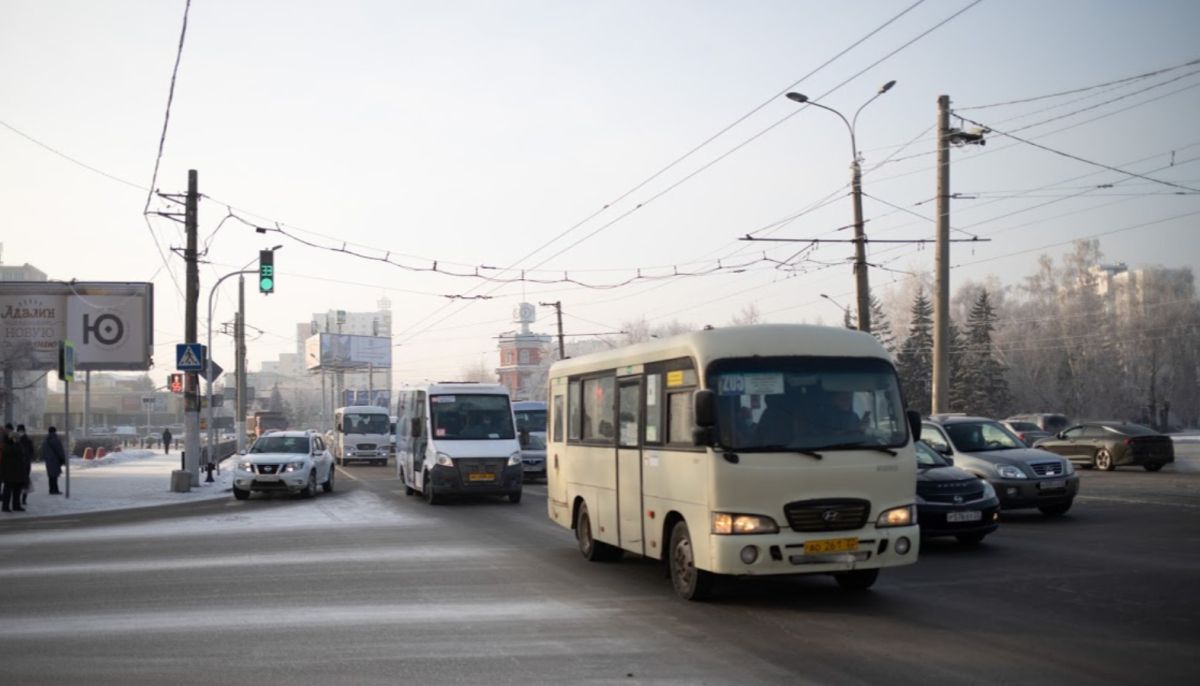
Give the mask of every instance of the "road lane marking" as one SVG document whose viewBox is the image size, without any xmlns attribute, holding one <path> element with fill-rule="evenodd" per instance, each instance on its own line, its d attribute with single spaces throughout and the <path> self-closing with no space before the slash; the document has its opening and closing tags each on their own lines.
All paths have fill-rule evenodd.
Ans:
<svg viewBox="0 0 1200 686">
<path fill-rule="evenodd" d="M 1200 509 L 1200 505 L 1185 503 L 1155 501 L 1142 499 L 1104 496 L 1077 496 L 1076 501 L 1095 501 L 1121 503 L 1127 504 L 1152 505 L 1190 509 Z"/>
</svg>

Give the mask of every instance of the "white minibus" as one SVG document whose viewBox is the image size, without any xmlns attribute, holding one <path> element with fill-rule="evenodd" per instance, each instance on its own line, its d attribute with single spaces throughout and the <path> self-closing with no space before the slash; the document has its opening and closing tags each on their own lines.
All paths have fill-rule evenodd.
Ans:
<svg viewBox="0 0 1200 686">
<path fill-rule="evenodd" d="M 357 460 L 379 465 L 386 465 L 390 452 L 391 431 L 389 414 L 386 408 L 375 406 L 349 406 L 336 409 L 334 430 L 328 436 L 328 447 L 339 465 L 345 465 L 347 461 Z"/>
<path fill-rule="evenodd" d="M 397 396 L 396 450 L 398 475 L 405 485 L 406 495 L 421 493 L 429 504 L 437 504 L 449 495 L 505 495 L 513 504 L 521 501 L 523 471 L 521 453 L 508 391 L 504 386 L 497 384 L 444 382 L 419 387 L 402 389 Z"/>
<path fill-rule="evenodd" d="M 625 551 L 664 561 L 677 593 L 687 599 L 703 598 L 720 575 L 832 574 L 844 589 L 869 588 L 883 567 L 911 564 L 917 560 L 919 539 L 914 502 L 917 467 L 913 444 L 921 418 L 903 407 L 897 375 L 888 354 L 872 335 L 839 328 L 801 325 L 759 325 L 710 329 L 560 361 L 549 370 L 550 432 L 547 448 L 548 513 L 551 520 L 574 531 L 580 551 L 589 560 L 615 560 Z"/>
</svg>

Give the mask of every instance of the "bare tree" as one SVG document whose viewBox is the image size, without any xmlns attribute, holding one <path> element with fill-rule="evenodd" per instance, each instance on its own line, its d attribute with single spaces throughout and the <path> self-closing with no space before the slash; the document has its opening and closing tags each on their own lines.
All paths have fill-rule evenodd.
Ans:
<svg viewBox="0 0 1200 686">
<path fill-rule="evenodd" d="M 730 321 L 731 325 L 751 325 L 763 323 L 763 317 L 755 304 L 752 303 L 745 306 L 737 313 L 733 315 Z"/>
</svg>

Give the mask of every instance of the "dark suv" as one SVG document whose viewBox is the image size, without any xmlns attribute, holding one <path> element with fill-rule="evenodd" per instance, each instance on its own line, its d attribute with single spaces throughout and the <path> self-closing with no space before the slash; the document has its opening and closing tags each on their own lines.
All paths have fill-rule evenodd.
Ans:
<svg viewBox="0 0 1200 686">
<path fill-rule="evenodd" d="M 1002 509 L 1036 508 L 1046 515 L 1061 515 L 1069 510 L 1078 491 L 1079 478 L 1069 460 L 1042 450 L 1026 447 L 1021 440 L 999 422 L 987 418 L 951 415 L 935 415 L 922 423 L 921 439 L 938 452 L 953 458 L 954 465 L 985 479 L 994 487 Z"/>
</svg>

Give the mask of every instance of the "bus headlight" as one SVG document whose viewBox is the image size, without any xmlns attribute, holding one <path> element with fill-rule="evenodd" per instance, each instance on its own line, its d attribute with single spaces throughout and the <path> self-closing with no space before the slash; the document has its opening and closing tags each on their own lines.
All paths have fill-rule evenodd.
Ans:
<svg viewBox="0 0 1200 686">
<path fill-rule="evenodd" d="M 712 533 L 719 535 L 731 535 L 777 533 L 779 529 L 776 523 L 771 517 L 759 515 L 725 513 L 717 512 L 712 514 Z"/>
<path fill-rule="evenodd" d="M 444 453 L 438 452 L 436 455 L 436 464 L 440 466 L 452 467 L 454 466 L 453 459 L 448 455 Z"/>
<path fill-rule="evenodd" d="M 519 450 L 512 453 L 509 457 L 507 462 L 507 466 L 514 466 L 522 464 L 522 456 Z"/>
<path fill-rule="evenodd" d="M 889 509 L 882 512 L 877 519 L 876 526 L 880 528 L 907 526 L 914 524 L 916 522 L 915 509 L 914 505 L 908 505 Z"/>
</svg>

